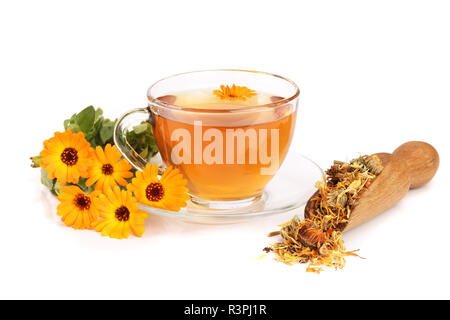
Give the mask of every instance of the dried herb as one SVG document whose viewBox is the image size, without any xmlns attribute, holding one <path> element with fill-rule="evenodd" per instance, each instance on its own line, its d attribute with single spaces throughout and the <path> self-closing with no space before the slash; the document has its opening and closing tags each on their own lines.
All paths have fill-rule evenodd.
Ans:
<svg viewBox="0 0 450 320">
<path fill-rule="evenodd" d="M 318 191 L 312 199 L 312 207 L 311 214 L 303 221 L 297 216 L 282 226 L 280 232 L 273 232 L 268 236 L 281 235 L 282 241 L 263 249 L 267 252 L 274 252 L 277 260 L 288 264 L 301 263 L 310 263 L 305 271 L 318 273 L 323 270 L 321 266 L 333 267 L 337 269 L 345 266 L 345 256 L 359 256 L 353 251 L 346 251 L 342 238 L 342 231 L 348 222 L 352 210 L 357 204 L 362 194 L 381 171 L 383 168 L 380 160 L 376 155 L 370 156 L 365 155 L 353 160 L 348 163 L 337 161 L 327 170 L 323 180 L 316 184 Z"/>
</svg>

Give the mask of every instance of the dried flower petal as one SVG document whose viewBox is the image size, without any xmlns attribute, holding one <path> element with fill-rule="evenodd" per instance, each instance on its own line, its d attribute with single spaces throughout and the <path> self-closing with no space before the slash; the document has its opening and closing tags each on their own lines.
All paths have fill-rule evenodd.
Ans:
<svg viewBox="0 0 450 320">
<path fill-rule="evenodd" d="M 352 210 L 357 203 L 362 194 L 383 168 L 380 159 L 375 156 L 362 156 L 347 163 L 336 161 L 326 172 L 326 177 L 315 184 L 318 189 L 317 195 L 310 200 L 312 204 L 312 212 L 306 220 L 302 221 L 297 217 L 282 225 L 279 233 L 283 241 L 264 249 L 267 252 L 271 251 L 275 253 L 276 260 L 289 264 L 298 263 L 309 263 L 306 272 L 319 273 L 324 270 L 318 266 L 332 267 L 339 269 L 344 267 L 346 256 L 360 256 L 351 251 L 346 251 L 342 238 L 342 231 L 348 222 Z M 269 235 L 276 235 L 278 232 L 273 232 Z"/>
</svg>

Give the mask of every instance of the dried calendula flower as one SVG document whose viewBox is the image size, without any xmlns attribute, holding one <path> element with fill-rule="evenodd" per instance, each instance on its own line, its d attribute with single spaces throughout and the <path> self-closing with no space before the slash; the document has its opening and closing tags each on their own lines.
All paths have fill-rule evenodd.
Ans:
<svg viewBox="0 0 450 320">
<path fill-rule="evenodd" d="M 281 235 L 282 241 L 264 249 L 267 252 L 274 251 L 277 260 L 288 264 L 299 263 L 309 263 L 306 272 L 319 273 L 324 270 L 320 266 L 333 267 L 340 270 L 345 264 L 345 256 L 359 256 L 353 251 L 346 251 L 342 238 L 342 231 L 347 223 L 353 208 L 357 203 L 362 194 L 376 177 L 383 169 L 380 159 L 376 155 L 370 156 L 365 155 L 348 162 L 334 161 L 333 165 L 326 171 L 326 176 L 316 184 L 318 191 L 315 196 L 311 199 L 313 206 L 312 214 L 305 220 L 295 217 L 289 222 L 284 224 L 279 232 L 273 232 L 268 236 Z"/>
</svg>

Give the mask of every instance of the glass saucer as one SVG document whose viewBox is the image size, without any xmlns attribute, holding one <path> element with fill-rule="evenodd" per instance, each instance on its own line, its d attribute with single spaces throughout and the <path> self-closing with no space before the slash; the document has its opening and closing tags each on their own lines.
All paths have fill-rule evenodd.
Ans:
<svg viewBox="0 0 450 320">
<path fill-rule="evenodd" d="M 292 152 L 290 152 L 274 177 L 268 184 L 260 200 L 255 202 L 250 206 L 224 210 L 225 209 L 213 209 L 200 206 L 190 201 L 186 207 L 177 212 L 159 209 L 141 205 L 142 209 L 153 215 L 169 217 L 187 222 L 207 224 L 221 224 L 242 222 L 248 220 L 286 212 L 298 208 L 304 204 L 316 190 L 315 183 L 322 178 L 323 172 L 319 166 L 311 160 L 302 155 Z"/>
</svg>

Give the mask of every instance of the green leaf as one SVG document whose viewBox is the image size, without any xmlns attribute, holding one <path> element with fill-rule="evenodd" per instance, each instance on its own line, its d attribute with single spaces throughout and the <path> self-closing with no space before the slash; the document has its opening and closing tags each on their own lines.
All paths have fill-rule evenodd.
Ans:
<svg viewBox="0 0 450 320">
<path fill-rule="evenodd" d="M 70 125 L 75 123 L 77 113 L 76 115 L 76 113 L 72 115 L 70 119 L 68 119 L 64 120 L 64 128 L 67 130 L 68 129 Z"/>
<path fill-rule="evenodd" d="M 64 129 L 67 130 L 70 124 L 70 119 L 66 119 L 65 121 L 64 119 Z"/>
<path fill-rule="evenodd" d="M 147 131 L 148 129 L 147 123 L 143 123 L 139 125 L 138 125 L 133 128 L 133 131 L 138 135 L 144 133 L 145 133 L 146 129 Z"/>
<path fill-rule="evenodd" d="M 126 138 L 128 142 L 137 153 L 143 158 L 148 160 L 155 155 L 158 151 L 157 147 L 152 130 L 151 125 L 147 122 L 143 121 L 138 125 L 134 127 L 132 131 L 127 131 Z"/>
<path fill-rule="evenodd" d="M 101 108 L 97 108 L 95 111 L 95 115 L 94 122 L 97 122 L 100 118 L 104 118 L 102 117 L 103 113 L 103 110 Z"/>
<path fill-rule="evenodd" d="M 41 168 L 41 183 L 51 190 L 53 189 L 54 182 L 55 181 L 49 178 L 47 173 L 45 169 Z"/>
<path fill-rule="evenodd" d="M 89 187 L 86 186 L 86 183 L 87 179 L 85 178 L 80 178 L 78 183 L 77 186 L 79 187 L 84 191 L 82 192 L 88 193 L 92 192 L 94 189 L 95 184 Z"/>
<path fill-rule="evenodd" d="M 115 123 L 111 122 L 106 123 L 106 121 L 105 121 L 102 128 L 100 130 L 100 138 L 102 143 L 105 144 L 112 139 L 113 136 L 114 124 Z"/>
<path fill-rule="evenodd" d="M 61 193 L 61 189 L 62 185 L 58 182 L 56 181 L 53 188 L 52 193 L 54 193 L 56 196 L 60 194 Z"/>
<path fill-rule="evenodd" d="M 47 173 L 45 169 L 41 168 L 41 183 L 49 189 L 54 195 L 58 195 L 59 194 L 55 192 L 54 188 L 56 183 L 57 183 L 55 178 L 53 180 L 49 178 Z"/>
<path fill-rule="evenodd" d="M 101 118 L 100 118 L 96 121 L 91 129 L 91 133 L 93 138 L 100 143 L 101 143 L 99 137 L 100 131 L 103 125 L 104 120 L 102 116 Z"/>
<path fill-rule="evenodd" d="M 77 124 L 73 123 L 69 125 L 68 124 L 67 128 L 64 129 L 69 130 L 73 132 L 73 133 L 77 133 L 77 132 L 81 131 L 81 129 Z"/>
<path fill-rule="evenodd" d="M 69 120 L 71 124 L 72 123 L 75 123 L 76 122 L 77 114 L 78 113 L 74 113 Z"/>
<path fill-rule="evenodd" d="M 95 116 L 95 110 L 93 106 L 89 106 L 76 115 L 76 122 L 82 131 L 86 134 L 91 128 L 94 124 Z"/>
<path fill-rule="evenodd" d="M 144 150 L 140 152 L 140 156 L 145 159 L 147 159 L 149 153 L 149 149 L 147 148 L 144 149 Z"/>
</svg>

